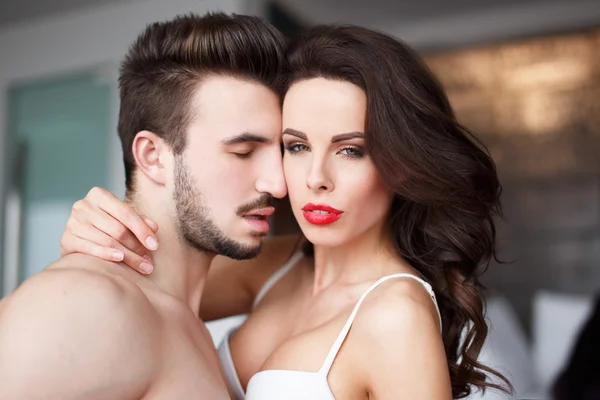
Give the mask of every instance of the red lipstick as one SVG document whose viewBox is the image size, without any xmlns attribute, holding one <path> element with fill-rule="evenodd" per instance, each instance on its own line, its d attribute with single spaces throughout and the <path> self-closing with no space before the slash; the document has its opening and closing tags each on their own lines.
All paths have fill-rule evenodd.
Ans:
<svg viewBox="0 0 600 400">
<path fill-rule="evenodd" d="M 308 203 L 302 208 L 305 219 L 310 223 L 316 225 L 323 225 L 330 224 L 338 220 L 342 216 L 343 212 L 325 204 L 320 204 L 316 205 L 311 203 Z"/>
</svg>

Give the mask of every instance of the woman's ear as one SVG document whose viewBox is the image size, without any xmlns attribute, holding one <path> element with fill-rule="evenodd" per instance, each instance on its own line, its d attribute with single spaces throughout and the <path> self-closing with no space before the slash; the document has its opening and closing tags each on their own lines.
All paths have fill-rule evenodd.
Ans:
<svg viewBox="0 0 600 400">
<path fill-rule="evenodd" d="M 171 154 L 170 147 L 166 144 L 164 140 L 154 133 L 147 131 L 139 131 L 134 139 L 132 146 L 132 151 L 136 164 L 137 169 L 151 180 L 156 183 L 161 185 L 165 185 L 167 181 L 166 176 L 167 172 L 166 163 Z"/>
</svg>

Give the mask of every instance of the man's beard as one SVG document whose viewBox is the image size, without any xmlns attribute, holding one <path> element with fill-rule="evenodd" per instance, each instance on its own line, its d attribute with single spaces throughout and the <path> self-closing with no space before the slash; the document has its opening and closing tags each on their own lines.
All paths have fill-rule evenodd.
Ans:
<svg viewBox="0 0 600 400">
<path fill-rule="evenodd" d="M 255 258 L 261 250 L 261 245 L 253 246 L 245 245 L 227 237 L 223 231 L 219 229 L 210 217 L 208 209 L 202 205 L 201 194 L 194 186 L 191 174 L 185 165 L 182 156 L 175 156 L 174 191 L 173 195 L 176 206 L 177 219 L 180 233 L 189 245 L 200 251 L 221 255 L 238 260 Z M 264 195 L 260 199 L 252 203 L 241 206 L 237 211 L 238 215 L 248 211 L 272 205 L 274 199 L 269 195 Z"/>
</svg>

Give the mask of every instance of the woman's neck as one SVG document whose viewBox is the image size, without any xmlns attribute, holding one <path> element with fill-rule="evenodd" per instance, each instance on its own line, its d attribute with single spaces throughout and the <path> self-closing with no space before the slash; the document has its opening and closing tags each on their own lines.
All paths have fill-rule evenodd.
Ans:
<svg viewBox="0 0 600 400">
<path fill-rule="evenodd" d="M 387 274 L 398 272 L 412 272 L 412 268 L 398 255 L 394 245 L 393 240 L 383 227 L 376 227 L 337 247 L 314 245 L 314 268 L 313 295 L 337 284 L 350 285 L 376 279 Z"/>
</svg>

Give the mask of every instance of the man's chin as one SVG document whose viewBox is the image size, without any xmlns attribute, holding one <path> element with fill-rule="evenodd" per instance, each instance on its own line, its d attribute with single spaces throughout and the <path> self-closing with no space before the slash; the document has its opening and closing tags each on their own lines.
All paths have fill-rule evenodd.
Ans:
<svg viewBox="0 0 600 400">
<path fill-rule="evenodd" d="M 267 235 L 261 234 L 253 234 L 250 236 L 238 241 L 241 249 L 244 249 L 243 252 L 249 254 L 243 258 L 245 259 L 250 259 L 255 257 L 261 252 L 263 239 Z"/>
<path fill-rule="evenodd" d="M 216 255 L 220 255 L 237 260 L 242 260 L 251 259 L 257 256 L 261 250 L 262 240 L 262 236 L 253 236 L 247 235 L 241 240 L 237 238 L 222 236 L 209 241 L 195 240 L 195 238 L 186 237 L 186 239 L 191 246 L 202 252 L 210 253 Z"/>
<path fill-rule="evenodd" d="M 221 242 L 217 249 L 219 254 L 235 260 L 245 260 L 254 258 L 261 252 L 263 234 L 257 235 L 252 234 L 239 238 L 231 237 L 227 244 Z"/>
<path fill-rule="evenodd" d="M 234 251 L 222 251 L 222 255 L 235 260 L 246 260 L 255 258 L 260 253 L 261 249 L 261 245 L 256 246 L 245 246 L 242 248 L 238 248 Z"/>
</svg>

